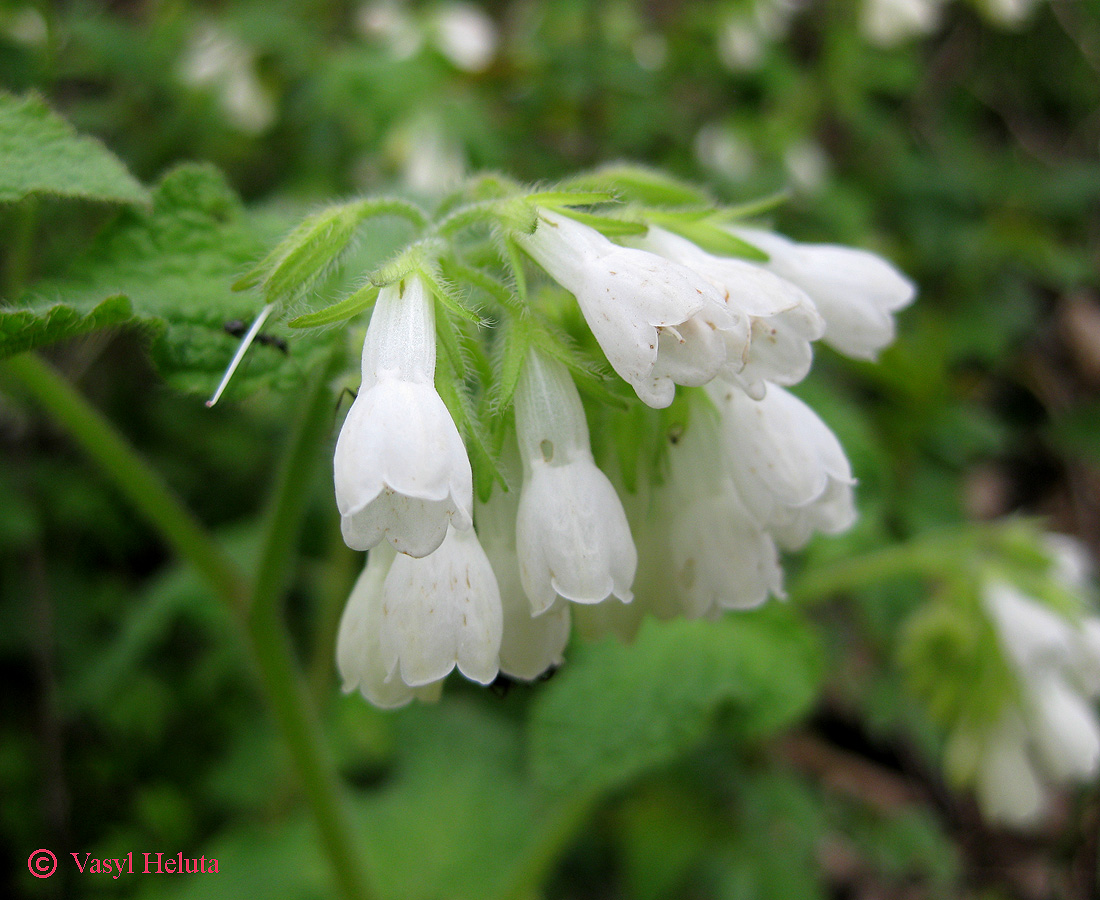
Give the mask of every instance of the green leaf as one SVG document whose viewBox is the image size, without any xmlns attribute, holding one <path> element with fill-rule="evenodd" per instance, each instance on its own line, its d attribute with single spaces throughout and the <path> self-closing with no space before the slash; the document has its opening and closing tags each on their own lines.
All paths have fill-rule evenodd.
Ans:
<svg viewBox="0 0 1100 900">
<path fill-rule="evenodd" d="M 569 186 L 609 190 L 631 200 L 653 206 L 710 205 L 712 199 L 701 189 L 661 172 L 639 166 L 614 164 L 599 169 L 593 173 L 569 182 Z"/>
<path fill-rule="evenodd" d="M 644 223 L 630 220 L 587 213 L 574 209 L 570 209 L 564 213 L 574 219 L 593 228 L 610 237 L 626 235 L 638 235 L 646 233 L 647 227 Z"/>
<path fill-rule="evenodd" d="M 21 98 L 0 91 L 0 201 L 15 201 L 35 193 L 50 193 L 63 196 L 124 203 L 148 203 L 148 192 L 104 145 L 94 138 L 78 135 L 73 127 L 50 109 L 42 99 L 33 95 Z"/>
<path fill-rule="evenodd" d="M 707 252 L 720 256 L 745 258 L 765 262 L 769 258 L 767 254 L 715 224 L 713 220 L 700 220 L 693 215 L 652 211 L 647 214 L 652 222 L 678 234 L 690 240 Z"/>
<path fill-rule="evenodd" d="M 121 294 L 107 298 L 86 312 L 64 303 L 57 303 L 34 308 L 0 308 L 0 358 L 34 349 L 45 344 L 74 337 L 101 328 L 129 321 L 135 316 L 129 299 Z"/>
<path fill-rule="evenodd" d="M 322 326 L 344 321 L 357 315 L 374 303 L 380 289 L 377 285 L 368 282 L 350 295 L 338 302 L 315 312 L 299 316 L 288 323 L 290 327 L 298 329 Z"/>
<path fill-rule="evenodd" d="M 307 217 L 246 275 L 234 285 L 234 289 L 242 290 L 262 283 L 267 302 L 271 303 L 295 298 L 305 292 L 333 267 L 348 249 L 360 224 L 368 218 L 384 215 L 396 215 L 408 220 L 418 227 L 423 226 L 427 219 L 418 207 L 393 197 L 352 201 L 332 206 Z"/>
<path fill-rule="evenodd" d="M 812 631 L 790 608 L 775 602 L 757 611 L 729 614 L 719 622 L 694 621 L 646 622 L 630 648 L 610 639 L 576 652 L 535 701 L 528 730 L 533 775 L 548 788 L 601 791 L 611 790 L 650 768 L 671 761 L 703 739 L 719 710 L 731 711 L 739 735 L 747 738 L 764 736 L 792 723 L 809 709 L 817 693 L 822 667 L 821 653 Z"/>
<path fill-rule="evenodd" d="M 549 207 L 569 207 L 595 205 L 616 202 L 618 198 L 612 191 L 574 191 L 560 190 L 558 191 L 541 191 L 526 195 L 526 200 L 538 206 Z"/>
<path fill-rule="evenodd" d="M 239 343 L 233 326 L 253 320 L 260 306 L 254 296 L 233 293 L 230 286 L 234 278 L 286 224 L 284 219 L 248 215 L 220 173 L 213 167 L 188 165 L 168 173 L 155 190 L 150 208 L 133 207 L 122 212 L 61 278 L 36 284 L 16 305 L 0 308 L 0 356 L 8 356 L 105 324 L 126 324 L 141 328 L 150 337 L 153 359 L 167 378 L 179 389 L 209 395 Z M 267 327 L 268 340 L 254 345 L 229 390 L 238 394 L 259 388 L 295 386 L 321 358 L 333 338 L 330 332 L 295 333 L 281 324 Z M 285 353 L 278 341 L 286 341 Z"/>
</svg>

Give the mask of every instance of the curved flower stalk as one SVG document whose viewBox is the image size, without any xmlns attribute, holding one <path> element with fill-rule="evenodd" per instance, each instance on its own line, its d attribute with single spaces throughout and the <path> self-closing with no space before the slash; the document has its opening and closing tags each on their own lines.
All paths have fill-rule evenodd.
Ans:
<svg viewBox="0 0 1100 900">
<path fill-rule="evenodd" d="M 387 539 L 398 551 L 423 558 L 442 544 L 450 524 L 461 531 L 471 526 L 472 474 L 465 448 L 454 422 L 434 386 L 436 344 L 433 303 L 420 277 L 412 276 L 403 283 L 385 286 L 379 294 L 364 344 L 361 387 L 340 431 L 334 458 L 335 487 L 344 538 L 349 547 L 364 551 Z"/>
<path fill-rule="evenodd" d="M 385 578 L 377 637 L 380 664 L 389 679 L 398 679 L 410 687 L 422 687 L 441 680 L 455 668 L 471 680 L 487 685 L 497 676 L 503 623 L 500 592 L 492 567 L 472 528 L 460 531 L 449 527 L 445 539 L 436 551 L 421 559 L 398 553 Z"/>
<path fill-rule="evenodd" d="M 486 503 L 476 505 L 476 526 L 484 550 L 496 575 L 501 597 L 503 617 L 503 631 L 500 652 L 500 669 L 504 674 L 526 681 L 534 680 L 549 669 L 562 663 L 564 649 L 569 640 L 571 625 L 570 604 L 560 599 L 540 615 L 534 615 L 521 581 L 516 541 L 516 525 L 518 501 L 515 493 L 496 489 Z"/>
<path fill-rule="evenodd" d="M 1021 828 L 1038 824 L 1045 811 L 1052 785 L 1092 782 L 1100 772 L 1100 724 L 1093 703 L 1100 695 L 1100 648 L 1095 639 L 1100 623 L 1095 615 L 1084 615 L 1074 622 L 1005 580 L 988 581 L 982 592 L 982 606 L 991 623 L 1018 690 L 1014 700 L 1005 705 L 998 722 L 990 728 L 963 727 L 956 731 L 949 745 L 948 767 L 961 782 L 973 781 L 986 816 Z M 1054 558 L 1050 578 L 1064 588 L 1079 589 L 1085 586 L 1064 576 L 1082 574 L 1077 562 L 1061 558 L 1066 544 L 1051 542 Z"/>
<path fill-rule="evenodd" d="M 762 399 L 755 400 L 736 388 L 714 382 L 707 390 L 721 416 L 721 443 L 732 478 L 749 513 L 787 549 L 802 548 L 816 530 L 834 535 L 848 529 L 857 518 L 852 494 L 855 481 L 844 450 L 830 428 L 801 400 L 777 385 L 770 385 Z"/>
<path fill-rule="evenodd" d="M 729 360 L 722 374 L 734 380 L 757 399 L 763 396 L 766 381 L 787 385 L 802 381 L 812 365 L 812 342 L 825 335 L 825 323 L 807 293 L 801 288 L 759 266 L 740 259 L 719 257 L 705 251 L 689 240 L 651 225 L 646 235 L 633 239 L 632 245 L 650 251 L 689 268 L 703 277 L 720 292 L 725 303 L 739 319 L 747 318 L 750 325 L 749 345 L 744 348 L 742 335 L 727 332 Z M 735 359 L 741 363 L 737 368 L 731 364 Z"/>
<path fill-rule="evenodd" d="M 842 353 L 856 358 L 875 359 L 880 351 L 893 342 L 895 335 L 894 313 L 910 304 L 915 296 L 915 286 L 893 266 L 877 255 L 860 249 L 824 244 L 800 244 L 774 233 L 754 229 L 736 228 L 734 234 L 767 253 L 770 258 L 764 267 L 801 288 L 809 295 L 825 322 L 824 341 Z"/>
<path fill-rule="evenodd" d="M 342 616 L 338 633 L 336 658 L 345 693 L 358 689 L 367 700 L 382 708 L 397 708 L 405 705 L 415 698 L 431 702 L 439 699 L 442 681 L 413 689 L 383 665 L 380 638 L 383 615 L 383 585 L 395 558 L 395 551 L 385 542 L 370 552 L 366 566 L 353 588 Z"/>
<path fill-rule="evenodd" d="M 588 430 L 580 397 L 565 366 L 533 349 L 528 352 L 515 392 L 517 432 L 524 474 L 516 527 L 520 577 L 535 616 L 546 612 L 559 597 L 581 604 L 598 603 L 613 595 L 624 602 L 632 601 L 631 587 L 637 564 L 637 554 L 622 505 L 608 478 L 596 466 L 590 450 Z"/>
<path fill-rule="evenodd" d="M 588 324 L 614 370 L 633 387 L 640 399 L 651 407 L 664 408 L 672 402 L 676 384 L 699 386 L 711 380 L 731 359 L 740 369 L 740 360 L 748 341 L 748 321 L 728 310 L 719 291 L 692 270 L 647 251 L 619 246 L 592 228 L 566 216 L 540 209 L 535 233 L 516 235 L 517 242 L 561 285 L 574 294 Z"/>
</svg>

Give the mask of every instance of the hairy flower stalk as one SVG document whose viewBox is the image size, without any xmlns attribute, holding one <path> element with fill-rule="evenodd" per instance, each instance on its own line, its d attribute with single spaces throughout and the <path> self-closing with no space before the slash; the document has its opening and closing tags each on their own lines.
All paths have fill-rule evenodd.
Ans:
<svg viewBox="0 0 1100 900">
<path fill-rule="evenodd" d="M 533 349 L 528 354 L 516 388 L 515 401 L 518 439 L 524 474 L 517 518 L 516 533 L 521 581 L 536 616 L 548 610 L 559 596 L 576 603 L 598 603 L 613 595 L 625 603 L 632 599 L 631 587 L 637 564 L 637 555 L 622 504 L 608 478 L 596 466 L 590 451 L 588 429 L 581 400 L 565 366 Z"/>
<path fill-rule="evenodd" d="M 698 386 L 709 382 L 727 363 L 740 370 L 742 353 L 748 342 L 748 320 L 727 307 L 720 293 L 698 273 L 647 251 L 616 245 L 594 229 L 563 215 L 540 209 L 538 226 L 533 234 L 516 236 L 520 244 L 555 280 L 575 296 L 589 326 L 615 371 L 632 386 L 641 400 L 651 407 L 662 408 L 671 404 L 677 384 Z"/>
<path fill-rule="evenodd" d="M 334 458 L 335 487 L 344 538 L 352 549 L 366 550 L 387 539 L 398 551 L 416 557 L 426 556 L 441 545 L 450 526 L 463 531 L 471 526 L 472 476 L 466 449 L 454 423 L 434 385 L 436 342 L 433 302 L 421 279 L 413 275 L 401 284 L 387 285 L 379 294 L 364 344 L 361 387 L 341 429 Z"/>
</svg>

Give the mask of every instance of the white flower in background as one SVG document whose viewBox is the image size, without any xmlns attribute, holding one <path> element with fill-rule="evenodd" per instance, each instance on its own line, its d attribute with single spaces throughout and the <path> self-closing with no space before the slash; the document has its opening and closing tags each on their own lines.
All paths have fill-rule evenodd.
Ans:
<svg viewBox="0 0 1100 900">
<path fill-rule="evenodd" d="M 516 527 L 516 537 L 521 581 L 536 616 L 546 612 L 559 597 L 581 604 L 598 603 L 613 595 L 625 603 L 632 599 L 631 587 L 637 564 L 637 555 L 622 504 L 608 478 L 596 466 L 590 451 L 588 429 L 580 398 L 565 365 L 531 349 L 526 358 L 515 392 L 516 425 L 524 474 Z"/>
<path fill-rule="evenodd" d="M 417 53 L 423 43 L 423 36 L 420 29 L 399 3 L 389 0 L 376 0 L 378 1 L 365 3 L 359 8 L 356 18 L 356 24 L 360 33 L 366 37 L 384 42 L 391 56 L 398 61 L 408 59 Z"/>
<path fill-rule="evenodd" d="M 992 580 L 983 588 L 982 601 L 1018 685 L 1018 702 L 1006 709 L 998 726 L 976 736 L 971 733 L 955 739 L 967 752 L 956 750 L 955 757 L 964 759 L 961 774 L 974 780 L 985 815 L 1022 828 L 1036 824 L 1044 813 L 1050 785 L 1092 781 L 1100 772 L 1100 723 L 1092 702 L 1100 693 L 1100 643 L 1096 642 L 1100 620 L 1090 614 L 1069 618 L 1004 581 Z M 1082 576 L 1081 551 L 1061 535 L 1048 542 L 1053 552 L 1051 578 L 1068 590 L 1083 590 L 1083 581 L 1066 580 L 1067 573 L 1075 579 Z M 1014 772 L 1015 782 L 1006 778 Z"/>
<path fill-rule="evenodd" d="M 212 26 L 202 28 L 195 33 L 186 51 L 181 64 L 180 76 L 184 83 L 195 86 L 212 88 L 217 92 L 220 104 L 229 122 L 241 131 L 251 134 L 261 134 L 273 124 L 276 114 L 275 102 L 270 92 L 262 84 L 256 74 L 253 51 L 233 36 Z"/>
<path fill-rule="evenodd" d="M 787 147 L 783 154 L 783 162 L 794 189 L 802 194 L 814 194 L 824 185 L 830 167 L 829 160 L 825 150 L 818 142 L 806 139 L 795 143 Z"/>
<path fill-rule="evenodd" d="M 849 528 L 857 518 L 852 495 L 855 480 L 842 446 L 827 425 L 803 401 L 776 385 L 769 385 L 764 396 L 757 401 L 735 388 L 715 382 L 707 389 L 721 416 L 721 444 L 732 478 L 748 512 L 786 548 L 796 549 L 804 545 L 816 530 L 835 535 Z"/>
<path fill-rule="evenodd" d="M 893 314 L 910 304 L 915 296 L 915 286 L 892 265 L 880 257 L 867 251 L 837 245 L 799 244 L 777 234 L 756 229 L 736 228 L 735 234 L 768 254 L 770 258 L 763 266 L 806 291 L 825 321 L 824 341 L 842 353 L 857 358 L 872 359 L 895 339 L 895 327 Z"/>
<path fill-rule="evenodd" d="M 515 491 L 505 491 L 497 487 L 487 502 L 475 507 L 476 526 L 482 546 L 493 568 L 500 591 L 503 615 L 503 632 L 500 650 L 500 672 L 515 678 L 530 681 L 562 662 L 564 649 L 569 639 L 571 626 L 570 603 L 559 600 L 540 615 L 534 615 L 521 581 L 516 543 L 516 527 L 518 499 Z M 509 447 L 506 457 L 508 463 L 514 458 L 518 470 L 518 452 Z"/>
<path fill-rule="evenodd" d="M 465 154 L 460 143 L 446 133 L 442 122 L 435 116 L 425 113 L 397 126 L 386 136 L 386 154 L 400 169 L 402 181 L 416 193 L 428 197 L 440 197 L 461 182 L 467 171 Z"/>
<path fill-rule="evenodd" d="M 435 9 L 430 24 L 436 44 L 441 53 L 459 69 L 470 72 L 481 72 L 489 67 L 497 50 L 498 36 L 497 29 L 491 17 L 475 4 L 466 2 L 446 2 Z"/>
<path fill-rule="evenodd" d="M 46 21 L 41 12 L 30 5 L 0 11 L 0 32 L 15 41 L 30 46 L 40 46 L 45 44 L 49 34 L 49 30 Z"/>
<path fill-rule="evenodd" d="M 382 662 L 380 636 L 383 617 L 383 584 L 395 558 L 395 551 L 387 544 L 381 544 L 370 552 L 365 569 L 354 586 L 341 619 L 338 635 L 336 658 L 345 694 L 358 689 L 367 700 L 382 708 L 396 708 L 405 705 L 415 698 L 431 702 L 439 698 L 441 681 L 424 687 L 411 688 L 385 668 Z"/>
<path fill-rule="evenodd" d="M 1031 13 L 1037 4 L 1038 0 L 983 0 L 981 6 L 990 18 L 1000 25 L 1007 27 L 1013 27 L 1022 23 Z"/>
<path fill-rule="evenodd" d="M 932 32 L 939 24 L 942 0 L 864 0 L 861 19 L 861 28 L 865 36 L 874 43 L 884 47 L 892 46 L 908 38 Z"/>
<path fill-rule="evenodd" d="M 488 685 L 498 674 L 503 623 L 500 593 L 492 567 L 472 528 L 462 531 L 448 527 L 446 538 L 434 552 L 420 559 L 399 553 L 385 576 L 377 636 L 380 664 L 390 679 L 397 678 L 410 687 L 422 687 L 440 680 L 456 667 L 470 680 Z"/>
<path fill-rule="evenodd" d="M 759 266 L 740 259 L 715 256 L 703 250 L 691 241 L 652 225 L 645 235 L 629 239 L 632 245 L 650 251 L 696 272 L 719 291 L 726 305 L 738 320 L 749 320 L 750 340 L 746 349 L 742 331 L 726 331 L 728 359 L 722 374 L 736 381 L 755 396 L 763 396 L 765 380 L 787 385 L 796 383 L 804 378 L 812 364 L 811 342 L 824 335 L 825 324 L 808 295 L 802 289 Z"/>
<path fill-rule="evenodd" d="M 532 235 L 519 234 L 515 239 L 558 283 L 574 294 L 587 322 L 614 370 L 632 386 L 642 401 L 655 408 L 667 407 L 673 400 L 676 384 L 701 386 L 712 379 L 727 361 L 727 346 L 740 340 L 747 344 L 748 321 L 732 316 L 719 293 L 698 274 L 652 253 L 615 244 L 594 229 L 563 215 L 540 209 L 538 227 Z"/>
<path fill-rule="evenodd" d="M 693 141 L 693 152 L 701 166 L 717 175 L 734 182 L 746 179 L 758 168 L 758 162 L 749 144 L 738 136 L 735 130 L 730 126 L 718 121 L 712 121 L 701 126 Z"/>
<path fill-rule="evenodd" d="M 402 284 L 387 285 L 379 293 L 364 343 L 361 387 L 339 434 L 334 462 L 336 496 L 345 542 L 354 549 L 367 550 L 385 539 L 403 553 L 422 558 L 440 546 L 451 524 L 460 531 L 471 527 L 472 475 L 463 440 L 434 385 L 436 342 L 433 301 L 421 280 L 413 275 Z"/>
</svg>

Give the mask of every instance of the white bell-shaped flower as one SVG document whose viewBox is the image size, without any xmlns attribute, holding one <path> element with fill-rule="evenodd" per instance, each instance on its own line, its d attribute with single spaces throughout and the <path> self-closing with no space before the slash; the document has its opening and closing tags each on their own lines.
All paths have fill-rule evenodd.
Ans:
<svg viewBox="0 0 1100 900">
<path fill-rule="evenodd" d="M 633 387 L 642 401 L 654 408 L 664 408 L 672 402 L 676 384 L 699 386 L 711 380 L 727 362 L 730 344 L 743 350 L 748 341 L 748 321 L 732 314 L 715 288 L 690 269 L 643 250 L 616 245 L 594 229 L 564 215 L 540 209 L 538 227 L 532 235 L 518 235 L 516 240 L 558 283 L 574 294 L 587 322 L 614 370 Z"/>
<path fill-rule="evenodd" d="M 763 398 L 756 401 L 735 387 L 714 382 L 707 391 L 720 412 L 722 441 L 731 476 L 741 497 L 752 516 L 784 546 L 793 549 L 804 545 L 815 530 L 834 535 L 853 525 L 856 515 L 853 499 L 854 480 L 847 457 L 835 435 L 807 404 L 777 385 L 769 385 Z"/>
<path fill-rule="evenodd" d="M 747 318 L 750 324 L 750 342 L 745 348 L 741 332 L 726 332 L 729 356 L 722 374 L 733 379 L 755 397 L 763 396 L 765 381 L 786 385 L 795 384 L 804 378 L 812 364 L 812 342 L 822 337 L 825 331 L 825 323 L 806 292 L 792 283 L 758 266 L 741 259 L 719 257 L 705 251 L 689 240 L 652 225 L 646 235 L 631 240 L 632 245 L 658 254 L 699 274 L 719 291 L 725 303 L 739 319 Z"/>
<path fill-rule="evenodd" d="M 1100 724 L 1090 703 L 1058 674 L 1053 672 L 1043 672 L 1028 681 L 1025 692 L 1028 708 L 1033 718 L 1032 732 L 1035 740 L 1039 758 L 1046 772 L 1056 782 L 1087 781 L 1095 777 L 1100 768 Z"/>
<path fill-rule="evenodd" d="M 502 627 L 501 598 L 494 572 L 473 528 L 460 531 L 450 527 L 442 544 L 432 554 L 420 559 L 398 553 L 384 580 L 378 639 L 380 662 L 389 679 L 398 678 L 412 688 L 442 680 L 455 666 L 469 679 L 486 685 L 498 675 Z"/>
<path fill-rule="evenodd" d="M 462 439 L 434 384 L 435 352 L 434 304 L 422 281 L 415 276 L 380 290 L 364 343 L 361 388 L 348 413 L 337 442 L 334 463 L 335 488 L 344 539 L 351 548 L 365 551 L 386 538 L 400 552 L 421 558 L 441 546 L 449 525 L 461 530 L 471 526 L 472 492 L 471 468 Z"/>
<path fill-rule="evenodd" d="M 1048 801 L 1048 790 L 1039 775 L 1028 751 L 1028 734 L 1022 722 L 1016 714 L 1008 713 L 1001 722 L 987 733 L 981 745 L 980 760 L 975 772 L 977 797 L 984 815 L 992 820 L 1022 828 L 1034 826 L 1042 817 Z"/>
<path fill-rule="evenodd" d="M 674 428 L 668 436 L 662 480 L 641 504 L 636 526 L 640 559 L 634 604 L 660 619 L 711 617 L 727 609 L 749 609 L 764 603 L 770 594 L 783 597 L 782 571 L 774 541 L 745 507 L 728 472 L 719 445 L 718 423 L 712 408 L 701 403 L 694 405 L 686 429 Z"/>
<path fill-rule="evenodd" d="M 877 255 L 863 250 L 835 245 L 797 243 L 777 234 L 760 230 L 737 228 L 735 234 L 770 255 L 766 268 L 803 289 L 810 297 L 825 322 L 824 341 L 842 353 L 856 358 L 873 359 L 895 338 L 894 313 L 910 304 L 915 296 L 915 286 L 892 265 Z"/>
<path fill-rule="evenodd" d="M 622 504 L 608 478 L 597 467 L 591 454 L 587 424 L 579 395 L 565 366 L 533 349 L 527 355 L 515 392 L 517 432 L 524 473 L 516 530 L 521 580 L 536 616 L 551 608 L 558 596 L 577 603 L 596 604 L 612 595 L 627 603 L 632 599 L 631 587 L 637 564 L 637 555 Z"/>
<path fill-rule="evenodd" d="M 340 622 L 336 654 L 337 668 L 343 680 L 343 690 L 347 693 L 358 689 L 367 700 L 382 708 L 397 708 L 405 705 L 415 698 L 430 701 L 438 699 L 442 686 L 441 682 L 415 688 L 410 687 L 382 664 L 380 637 L 383 614 L 383 585 L 395 557 L 395 551 L 384 542 L 370 552 L 366 566 L 353 588 Z"/>
<path fill-rule="evenodd" d="M 528 681 L 536 679 L 550 668 L 561 664 L 571 628 L 570 604 L 560 599 L 540 615 L 534 615 L 521 581 L 516 541 L 516 527 L 518 503 L 516 492 L 496 489 L 486 503 L 477 505 L 475 511 L 481 544 L 492 565 L 500 590 L 503 615 L 503 632 L 500 653 L 500 670 L 506 675 Z M 507 448 L 502 463 L 502 469 L 515 457 L 515 468 L 519 469 L 518 454 L 513 447 Z"/>
</svg>

